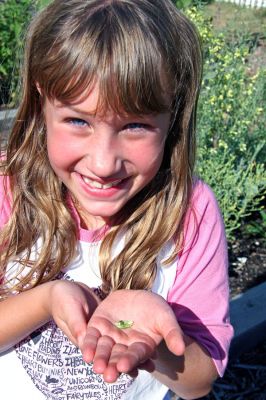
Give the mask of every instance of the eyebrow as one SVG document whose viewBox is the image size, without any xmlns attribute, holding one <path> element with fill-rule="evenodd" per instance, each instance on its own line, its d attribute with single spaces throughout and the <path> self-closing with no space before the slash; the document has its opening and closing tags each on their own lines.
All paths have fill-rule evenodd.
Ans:
<svg viewBox="0 0 266 400">
<path fill-rule="evenodd" d="M 96 110 L 89 111 L 83 110 L 85 109 L 80 109 L 80 108 L 74 105 L 63 103 L 59 102 L 56 106 L 56 107 L 61 108 L 66 108 L 70 109 L 75 112 L 79 114 L 81 114 L 89 116 L 95 116 L 96 114 Z"/>
</svg>

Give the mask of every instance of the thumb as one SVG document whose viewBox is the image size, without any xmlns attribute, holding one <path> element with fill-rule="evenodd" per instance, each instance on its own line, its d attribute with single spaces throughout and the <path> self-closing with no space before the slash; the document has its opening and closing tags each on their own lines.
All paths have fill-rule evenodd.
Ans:
<svg viewBox="0 0 266 400">
<path fill-rule="evenodd" d="M 65 334 L 74 345 L 79 347 L 83 340 L 86 334 L 87 324 L 87 314 L 83 307 L 75 304 L 75 306 L 71 308 L 71 313 L 69 309 L 68 312 L 64 317 L 65 318 L 55 321 L 59 327 Z"/>
<path fill-rule="evenodd" d="M 63 321 L 54 321 L 57 325 L 68 338 L 75 346 L 80 348 L 80 344 L 81 344 L 86 334 L 86 325 L 80 324 L 75 325 L 75 329 L 72 329 L 72 325 Z"/>
<path fill-rule="evenodd" d="M 161 335 L 162 335 L 167 347 L 173 353 L 178 356 L 183 355 L 185 351 L 185 347 L 184 336 L 182 329 L 180 327 L 172 310 L 169 310 L 169 312 L 165 313 L 162 322 L 161 327 Z"/>
<path fill-rule="evenodd" d="M 183 355 L 185 351 L 185 346 L 184 337 L 183 333 L 180 328 L 174 328 L 169 331 L 164 339 L 167 346 L 170 351 L 176 355 L 179 356 Z"/>
</svg>

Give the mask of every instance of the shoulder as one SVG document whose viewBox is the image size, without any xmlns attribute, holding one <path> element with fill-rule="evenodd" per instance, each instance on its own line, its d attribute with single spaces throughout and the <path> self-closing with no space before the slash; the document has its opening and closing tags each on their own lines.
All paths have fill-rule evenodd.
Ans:
<svg viewBox="0 0 266 400">
<path fill-rule="evenodd" d="M 11 199 L 10 184 L 10 180 L 8 176 L 0 175 L 0 227 L 2 227 L 8 220 L 10 216 L 11 212 Z"/>
<path fill-rule="evenodd" d="M 217 200 L 213 191 L 206 183 L 199 179 L 196 179 L 194 182 L 192 194 L 191 199 L 191 204 L 193 207 L 197 207 L 200 211 L 200 209 L 204 209 L 207 207 L 211 207 L 218 208 L 218 205 Z"/>
<path fill-rule="evenodd" d="M 220 246 L 225 249 L 226 247 L 226 241 L 224 223 L 218 203 L 214 194 L 210 187 L 207 184 L 200 180 L 195 180 L 189 206 L 184 223 L 183 249 L 182 254 L 187 250 L 191 251 L 193 248 L 193 251 L 203 249 L 210 251 L 212 248 L 214 249 Z"/>
<path fill-rule="evenodd" d="M 191 218 L 193 213 L 194 218 L 196 219 L 197 223 L 210 223 L 210 222 L 214 223 L 222 220 L 220 209 L 216 198 L 214 193 L 210 187 L 206 183 L 198 179 L 194 181 L 194 183 L 188 213 L 188 217 Z"/>
</svg>

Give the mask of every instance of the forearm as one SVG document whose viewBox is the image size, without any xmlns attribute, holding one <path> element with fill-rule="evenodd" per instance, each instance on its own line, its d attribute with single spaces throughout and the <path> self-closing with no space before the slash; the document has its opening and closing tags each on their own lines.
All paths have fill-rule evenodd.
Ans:
<svg viewBox="0 0 266 400">
<path fill-rule="evenodd" d="M 153 374 L 158 380 L 170 388 L 174 392 L 185 399 L 194 399 L 206 395 L 211 389 L 212 383 L 217 377 L 217 372 L 213 362 L 207 352 L 192 339 L 186 335 L 185 338 L 186 348 L 184 356 L 176 356 L 168 350 L 164 342 L 161 343 L 158 348 L 158 357 L 155 361 L 156 368 Z"/>
<path fill-rule="evenodd" d="M 0 351 L 1 353 L 20 341 L 30 333 L 47 322 L 51 319 L 46 305 L 49 300 L 49 293 L 54 282 L 49 282 L 28 290 L 22 293 L 10 297 L 5 300 L 0 302 Z"/>
<path fill-rule="evenodd" d="M 50 320 L 53 319 L 56 324 L 76 346 L 86 333 L 87 323 L 100 301 L 91 289 L 87 285 L 77 282 L 71 282 L 64 280 L 56 280 L 41 285 L 17 295 L 8 298 L 0 303 L 0 319 L 1 323 L 0 330 L 0 352 L 4 351 Z"/>
</svg>

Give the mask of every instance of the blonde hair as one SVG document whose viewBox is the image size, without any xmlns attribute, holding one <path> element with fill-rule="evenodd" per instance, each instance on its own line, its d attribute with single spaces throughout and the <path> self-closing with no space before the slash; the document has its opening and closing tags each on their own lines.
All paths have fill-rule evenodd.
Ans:
<svg viewBox="0 0 266 400">
<path fill-rule="evenodd" d="M 68 264 L 75 256 L 77 239 L 77 227 L 66 202 L 66 189 L 52 170 L 47 156 L 45 126 L 42 110 L 42 97 L 71 103 L 79 96 L 88 92 L 97 78 L 100 90 L 101 110 L 112 109 L 118 113 L 124 112 L 136 114 L 171 112 L 171 123 L 166 142 L 163 161 L 158 173 L 148 186 L 134 197 L 116 217 L 114 225 L 103 240 L 100 250 L 100 265 L 104 292 L 124 288 L 139 289 L 150 288 L 156 273 L 156 256 L 165 243 L 175 236 L 176 248 L 171 258 L 175 257 L 182 245 L 182 233 L 184 217 L 188 208 L 191 192 L 195 153 L 195 128 L 196 106 L 201 77 L 201 54 L 197 32 L 185 16 L 168 0 L 70 0 L 66 2 L 55 0 L 34 19 L 29 29 L 24 66 L 22 72 L 23 82 L 20 106 L 7 146 L 6 158 L 2 166 L 5 175 L 10 178 L 13 205 L 11 218 L 1 233 L 2 252 L 0 259 L 2 274 L 9 260 L 16 260 L 23 266 L 30 266 L 29 271 L 18 281 L 13 290 L 20 291 L 56 277 L 62 267 Z M 129 232 L 124 250 L 112 260 L 111 249 L 119 232 Z M 31 249 L 40 237 L 43 243 L 36 261 L 30 260 Z M 37 82 L 43 96 L 36 89 Z"/>
</svg>

